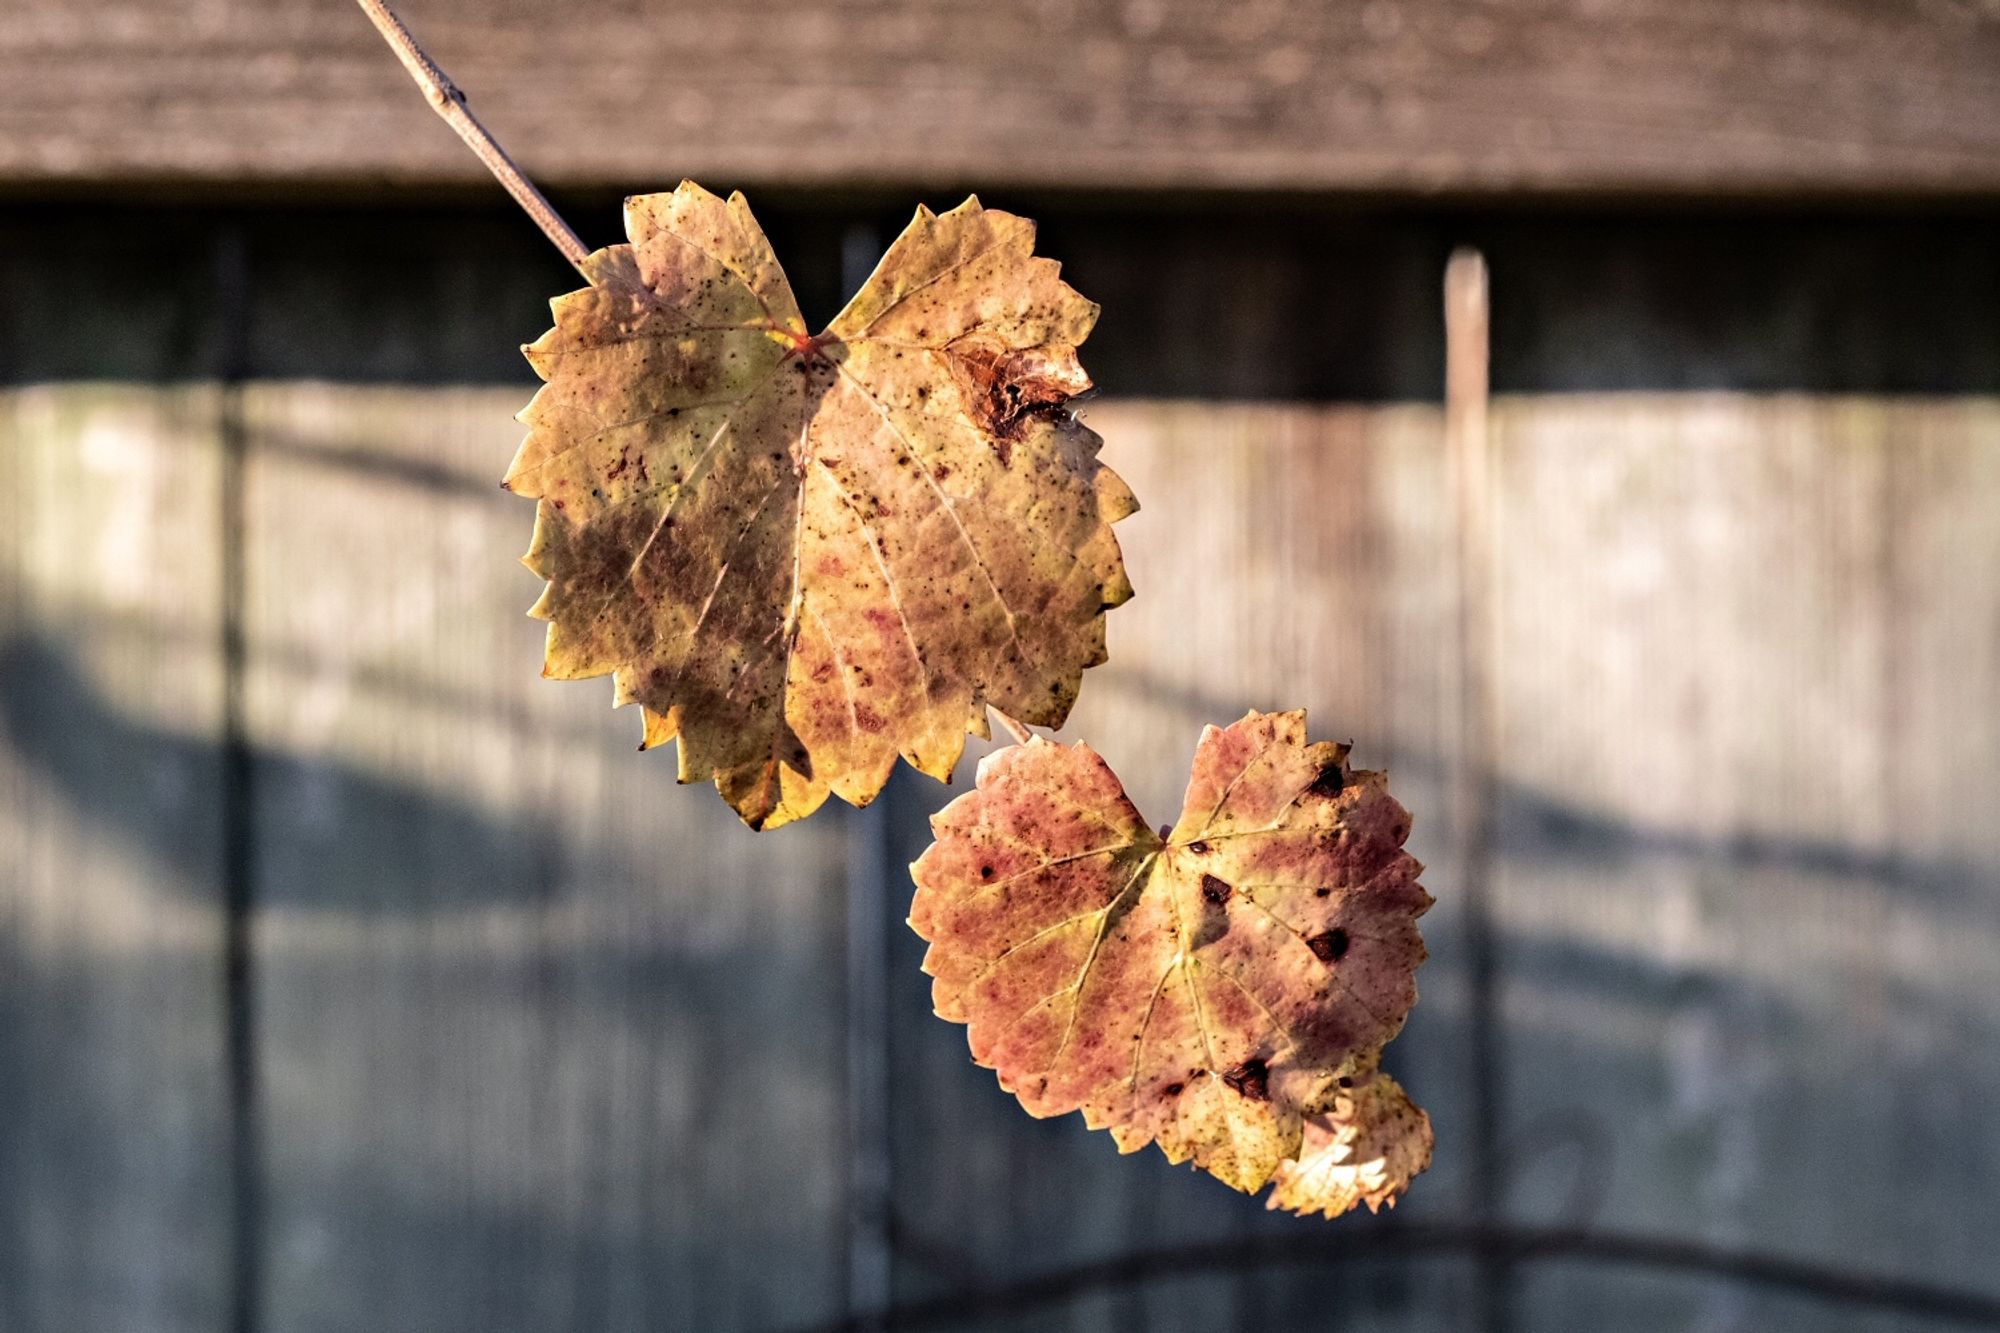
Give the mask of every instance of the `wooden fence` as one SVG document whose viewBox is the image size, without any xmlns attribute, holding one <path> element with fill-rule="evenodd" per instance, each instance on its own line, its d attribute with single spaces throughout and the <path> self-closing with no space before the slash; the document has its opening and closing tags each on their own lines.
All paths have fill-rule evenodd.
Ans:
<svg viewBox="0 0 2000 1333">
<path fill-rule="evenodd" d="M 1436 1119 L 1438 1161 L 1392 1218 L 1304 1224 L 1066 1120 L 1030 1121 L 931 1012 L 902 873 L 951 790 L 903 772 L 878 804 L 758 836 L 637 743 L 606 682 L 543 683 L 525 504 L 497 489 L 533 379 L 514 352 L 573 278 L 431 115 L 349 0 L 21 0 L 0 20 L 0 1332 L 880 1328 L 1105 1329 L 1882 1330 L 2000 1322 L 2000 245 L 2000 16 L 1982 0 L 837 1 L 776 9 L 694 0 L 404 0 L 406 18 L 590 243 L 614 239 L 619 196 L 677 181 L 748 187 L 809 315 L 829 315 L 917 199 L 948 207 L 966 192 L 1044 220 L 1043 247 L 1106 312 L 1084 355 L 1106 394 L 1083 409 L 1146 507 L 1119 528 L 1135 587 L 1066 732 L 1100 748 L 1147 811 L 1172 811 L 1201 725 L 1286 706 L 1393 777 L 1435 896 L 1419 1004 L 1389 1063 Z M 1461 244 L 1491 257 L 1496 295 L 1489 432 L 1446 434 L 1440 277 Z"/>
<path fill-rule="evenodd" d="M 1032 1123 L 965 1056 L 961 1032 L 930 1017 L 900 875 L 947 790 L 904 774 L 879 810 L 755 836 L 635 741 L 603 685 L 540 682 L 533 578 L 515 564 L 531 514 L 492 483 L 516 439 L 514 389 L 252 384 L 26 386 L 0 396 L 0 487 L 1 747 L 0 1323 L 11 1329 L 219 1327 L 239 1289 L 247 1225 L 259 1315 L 267 1328 L 791 1327 L 844 1316 L 891 1249 L 893 1296 L 906 1302 L 1171 1245 L 1299 1244 L 1300 1228 L 1150 1154 L 1125 1160 L 1074 1121 Z M 1491 1005 L 1500 1080 L 1491 1092 L 1507 1219 L 1671 1237 L 1993 1294 L 2000 912 L 2000 401 L 1635 394 L 1502 398 L 1493 409 L 1492 563 L 1463 584 L 1438 409 L 1107 401 L 1088 415 L 1147 507 L 1120 530 L 1140 597 L 1112 617 L 1112 664 L 1092 673 L 1071 726 L 1115 763 L 1145 810 L 1173 809 L 1199 725 L 1290 704 L 1395 777 L 1435 894 L 1421 1003 L 1393 1061 L 1438 1122 L 1439 1157 L 1398 1218 L 1455 1224 L 1473 1213 L 1470 1006 Z M 1479 1302 L 1466 1254 L 1341 1263 L 1367 1224 L 1341 1223 L 1312 1261 L 1094 1289 L 1017 1327 L 1461 1327 Z M 1555 1264 L 1512 1272 L 1525 1327 L 1813 1326 L 1872 1328 L 1753 1286 Z M 1456 608 L 1469 591 L 1489 602 L 1492 739 L 1492 993 L 1473 987 L 1446 794 L 1467 753 Z M 880 1005 L 855 994 L 849 870 L 887 864 L 874 931 L 889 964 Z M 885 1024 L 886 1059 L 850 1058 L 851 1015 Z"/>
</svg>

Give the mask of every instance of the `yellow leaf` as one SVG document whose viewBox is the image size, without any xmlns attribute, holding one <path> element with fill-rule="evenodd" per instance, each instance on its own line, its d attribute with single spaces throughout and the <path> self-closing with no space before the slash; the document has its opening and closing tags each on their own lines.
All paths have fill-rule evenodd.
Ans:
<svg viewBox="0 0 2000 1333">
<path fill-rule="evenodd" d="M 564 679 L 613 674 L 616 702 L 642 705 L 645 747 L 678 738 L 680 780 L 710 779 L 751 827 L 774 827 L 813 812 L 830 791 L 859 806 L 878 794 L 898 758 L 944 779 L 990 705 L 1031 724 L 1060 725 L 1074 701 L 1082 670 L 1105 660 L 1103 611 L 1131 597 L 1111 524 L 1137 508 L 1127 488 L 1096 457 L 1101 442 L 1062 407 L 1090 384 L 1075 355 L 1098 313 L 1033 252 L 1033 223 L 970 201 L 939 217 L 922 208 L 845 310 L 820 335 L 809 335 L 779 264 L 740 194 L 726 200 L 689 183 L 626 202 L 627 243 L 598 251 L 586 263 L 592 286 L 554 301 L 555 327 L 525 352 L 546 383 L 521 416 L 530 429 L 504 484 L 540 502 L 528 566 L 549 582 L 533 613 L 550 621 L 544 675 Z"/>
<path fill-rule="evenodd" d="M 1307 1124 L 1351 1101 L 1417 998 L 1413 975 L 1426 953 L 1415 922 L 1432 901 L 1416 879 L 1422 867 L 1402 849 L 1410 822 L 1379 773 L 1348 769 L 1344 745 L 1307 744 L 1304 713 L 1251 714 L 1228 728 L 1204 730 L 1179 824 L 1155 835 L 1096 753 L 1039 740 L 998 751 L 981 763 L 977 786 L 933 819 L 934 843 L 915 864 L 911 926 L 931 944 L 925 962 L 939 1016 L 967 1024 L 972 1053 L 1037 1117 L 1081 1109 L 1092 1128 L 1108 1128 L 1125 1152 L 1155 1141 L 1173 1161 L 1191 1160 L 1240 1190 L 1255 1191 L 1303 1150 Z"/>
</svg>

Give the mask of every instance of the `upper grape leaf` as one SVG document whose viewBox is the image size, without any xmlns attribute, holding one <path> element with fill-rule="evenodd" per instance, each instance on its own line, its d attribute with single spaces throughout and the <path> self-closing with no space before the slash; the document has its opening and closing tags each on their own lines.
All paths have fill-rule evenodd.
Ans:
<svg viewBox="0 0 2000 1333">
<path fill-rule="evenodd" d="M 613 673 L 616 702 L 642 704 L 646 748 L 678 737 L 680 780 L 709 777 L 751 827 L 772 827 L 812 813 L 830 791 L 859 806 L 878 794 L 899 755 L 939 779 L 951 773 L 969 731 L 985 736 L 987 704 L 1032 724 L 1060 725 L 1075 698 L 1082 669 L 1105 661 L 1103 611 L 1131 597 L 1111 524 L 1138 507 L 1122 481 L 1095 459 L 1101 442 L 1062 407 L 1090 384 L 1075 355 L 1098 311 L 1061 280 L 1056 262 L 1033 255 L 1033 222 L 968 201 L 940 217 L 923 208 L 827 330 L 810 337 L 776 258 L 740 193 L 725 200 L 686 182 L 673 192 L 626 200 L 627 243 L 595 252 L 584 265 L 592 285 L 554 300 L 555 327 L 524 351 L 546 383 L 520 416 L 530 430 L 503 484 L 540 502 L 527 565 L 549 583 L 532 613 L 550 621 L 544 675 L 565 679 Z"/>
<path fill-rule="evenodd" d="M 1364 1201 L 1373 1213 L 1385 1204 L 1391 1206 L 1430 1162 L 1434 1139 L 1429 1118 L 1390 1075 L 1375 1073 L 1356 1080 L 1351 1088 L 1342 1088 L 1329 1111 L 1306 1120 L 1298 1159 L 1279 1165 L 1267 1207 L 1335 1217 Z"/>
<path fill-rule="evenodd" d="M 976 786 L 932 819 L 935 841 L 911 868 L 917 885 L 910 925 L 931 944 L 925 959 L 939 1016 L 968 1024 L 971 1051 L 1037 1117 L 1081 1109 L 1091 1128 L 1109 1128 L 1124 1152 L 1156 1141 L 1173 1161 L 1191 1160 L 1240 1190 L 1254 1191 L 1301 1151 L 1305 1126 L 1368 1078 L 1417 997 L 1413 974 L 1426 955 L 1415 921 L 1432 903 L 1417 879 L 1422 867 L 1402 849 L 1410 822 L 1379 773 L 1348 769 L 1345 745 L 1306 743 L 1305 713 L 1252 713 L 1228 728 L 1203 730 L 1179 823 L 1155 835 L 1102 759 L 1086 746 L 1064 747 L 1039 739 L 995 752 L 981 763 Z"/>
</svg>

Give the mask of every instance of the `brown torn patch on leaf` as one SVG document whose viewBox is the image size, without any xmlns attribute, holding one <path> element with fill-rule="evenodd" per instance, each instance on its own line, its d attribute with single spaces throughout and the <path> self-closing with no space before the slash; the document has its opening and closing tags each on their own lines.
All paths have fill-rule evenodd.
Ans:
<svg viewBox="0 0 2000 1333">
<path fill-rule="evenodd" d="M 1372 1212 L 1393 1204 L 1430 1162 L 1435 1141 L 1430 1120 L 1392 1077 L 1373 1071 L 1339 1093 L 1329 1111 L 1307 1119 L 1298 1158 L 1279 1167 L 1266 1207 L 1333 1218 L 1365 1202 Z"/>
<path fill-rule="evenodd" d="M 525 351 L 546 383 L 520 417 L 530 429 L 503 484 L 539 502 L 528 566 L 548 582 L 532 613 L 550 621 L 544 675 L 561 680 L 613 674 L 615 702 L 642 705 L 646 748 L 676 739 L 681 780 L 710 779 L 752 827 L 771 828 L 813 812 L 830 792 L 859 806 L 878 793 L 899 758 L 944 779 L 991 706 L 1034 726 L 1064 721 L 1084 670 L 1105 660 L 1104 612 L 1131 597 L 1111 525 L 1137 508 L 1128 488 L 1096 459 L 1101 441 L 1058 407 L 1090 384 L 1075 354 L 1098 315 L 1034 249 L 1033 223 L 968 202 L 940 216 L 922 208 L 845 310 L 822 333 L 809 337 L 786 278 L 741 195 L 724 200 L 687 182 L 675 191 L 626 200 L 628 240 L 585 261 L 592 286 L 553 301 L 555 327 Z"/>
<path fill-rule="evenodd" d="M 1037 1117 L 1081 1110 L 1091 1127 L 1108 1129 L 1125 1152 L 1156 1142 L 1173 1161 L 1191 1160 L 1240 1190 L 1254 1191 L 1301 1151 L 1307 1122 L 1336 1106 L 1342 1080 L 1368 1074 L 1416 1000 L 1414 973 L 1426 954 L 1415 923 L 1432 901 L 1416 879 L 1422 867 L 1402 849 L 1410 821 L 1379 773 L 1351 771 L 1333 800 L 1312 789 L 1341 747 L 1307 744 L 1304 713 L 1252 714 L 1228 728 L 1204 730 L 1180 821 L 1162 836 L 1150 829 L 1105 763 L 1084 744 L 1066 748 L 1038 738 L 984 759 L 976 787 L 932 819 L 935 842 L 915 864 L 911 926 L 931 944 L 925 959 L 939 1016 L 967 1024 L 972 1054 Z M 1348 941 L 1330 962 L 1328 940 Z"/>
<path fill-rule="evenodd" d="M 973 341 L 951 347 L 952 366 L 974 418 L 990 436 L 1004 466 L 1011 462 L 1012 445 L 1037 412 L 1058 407 L 1092 386 L 1073 358 L 1053 357 L 1041 349 L 1004 350 Z"/>
</svg>

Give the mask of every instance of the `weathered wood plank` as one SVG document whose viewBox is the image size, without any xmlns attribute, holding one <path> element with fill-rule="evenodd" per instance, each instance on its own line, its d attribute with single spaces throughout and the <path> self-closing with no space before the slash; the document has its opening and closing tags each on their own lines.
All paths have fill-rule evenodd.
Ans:
<svg viewBox="0 0 2000 1333">
<path fill-rule="evenodd" d="M 251 723 L 257 754 L 258 990 L 268 1146 L 268 1313 L 272 1328 L 775 1328 L 840 1315 L 845 1261 L 841 1014 L 843 823 L 834 816 L 759 838 L 705 788 L 675 789 L 672 754 L 638 754 L 636 716 L 609 709 L 610 684 L 539 681 L 542 626 L 523 615 L 540 587 L 513 559 L 526 545 L 533 509 L 496 486 L 519 435 L 515 390 L 411 391 L 272 385 L 249 389 Z"/>
<path fill-rule="evenodd" d="M 1494 415 L 1500 538 L 1496 658 L 1504 780 L 1496 823 L 1507 1139 L 1514 1208 L 1528 1217 L 1684 1236 L 1993 1293 L 2000 1083 L 1994 998 L 2000 990 L 2000 826 L 1991 818 L 2000 765 L 2000 402 L 1648 396 L 1502 402 Z M 1671 1300 L 1566 1266 L 1535 1273 L 1524 1286 L 1528 1325 L 1672 1329 L 1696 1323 L 1775 1328 L 1801 1316 L 1800 1305 L 1728 1286 L 1679 1283 Z M 1813 1327 L 1883 1327 L 1862 1319 L 1843 1325 L 1815 1311 Z"/>
<path fill-rule="evenodd" d="M 1545 0 L 1383 0 L 1363 5 L 1095 0 L 976 5 L 949 0 L 841 0 L 783 12 L 700 0 L 579 0 L 561 9 L 478 0 L 420 0 L 405 16 L 523 165 L 544 184 L 645 189 L 692 175 L 718 185 L 972 181 L 984 185 L 1365 191 L 1992 193 L 2000 187 L 2000 25 L 1979 5 L 1916 0 Z M 481 168 L 424 105 L 360 15 L 344 0 L 223 1 L 193 12 L 134 0 L 17 0 L 0 32 L 0 182 L 467 183 Z"/>
<path fill-rule="evenodd" d="M 230 1166 L 221 889 L 221 805 L 217 393 L 209 387 L 165 390 L 91 385 L 0 393 L 0 815 L 0 1326 L 17 1333 L 108 1327 L 203 1331 L 225 1326 L 231 1286 Z"/>
</svg>

